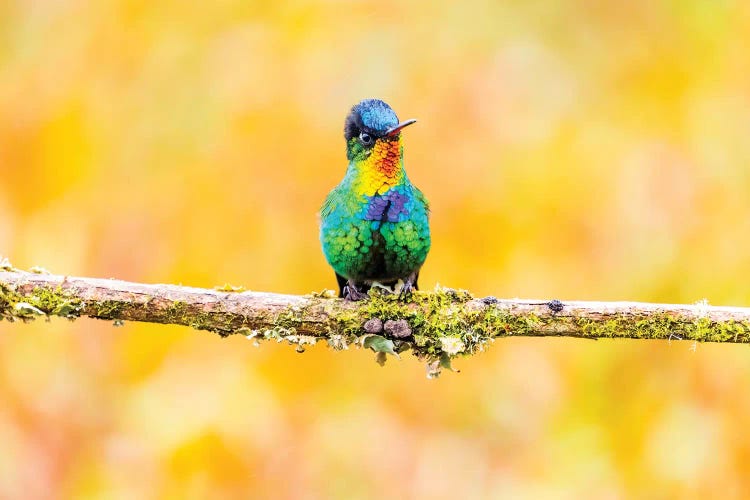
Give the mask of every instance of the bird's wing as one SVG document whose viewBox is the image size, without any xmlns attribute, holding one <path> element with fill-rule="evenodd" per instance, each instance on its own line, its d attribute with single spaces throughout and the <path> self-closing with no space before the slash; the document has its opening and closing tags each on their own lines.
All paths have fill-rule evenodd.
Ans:
<svg viewBox="0 0 750 500">
<path fill-rule="evenodd" d="M 417 200 L 423 204 L 428 215 L 429 215 L 430 211 L 429 203 L 428 201 L 422 192 L 415 186 L 413 186 L 414 191 L 414 195 Z"/>
<path fill-rule="evenodd" d="M 321 207 L 320 212 L 320 217 L 324 218 L 331 214 L 334 209 L 336 205 L 337 193 L 337 188 L 334 188 L 327 196 L 324 201 Z"/>
</svg>

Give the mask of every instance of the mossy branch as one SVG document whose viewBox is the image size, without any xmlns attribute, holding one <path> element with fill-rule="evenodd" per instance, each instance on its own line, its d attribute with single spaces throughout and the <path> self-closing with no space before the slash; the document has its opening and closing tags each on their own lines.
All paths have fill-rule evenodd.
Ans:
<svg viewBox="0 0 750 500">
<path fill-rule="evenodd" d="M 466 292 L 449 289 L 415 293 L 409 303 L 400 302 L 395 295 L 373 292 L 369 300 L 353 303 L 332 297 L 328 292 L 303 296 L 246 291 L 240 292 L 169 285 L 150 285 L 107 279 L 71 277 L 15 270 L 7 266 L 0 274 L 0 320 L 22 321 L 59 316 L 70 319 L 83 316 L 120 322 L 133 321 L 180 325 L 214 332 L 221 335 L 242 334 L 258 340 L 288 341 L 300 350 L 324 338 L 332 348 L 344 349 L 351 345 L 369 347 L 378 352 L 378 361 L 384 361 L 386 353 L 396 354 L 410 349 L 417 356 L 428 361 L 428 368 L 435 375 L 441 367 L 450 367 L 450 358 L 480 351 L 496 338 L 510 336 L 566 336 L 586 338 L 681 339 L 698 341 L 750 343 L 750 308 L 655 304 L 624 302 L 571 302 L 523 300 L 500 300 L 490 297 L 475 299 Z"/>
</svg>

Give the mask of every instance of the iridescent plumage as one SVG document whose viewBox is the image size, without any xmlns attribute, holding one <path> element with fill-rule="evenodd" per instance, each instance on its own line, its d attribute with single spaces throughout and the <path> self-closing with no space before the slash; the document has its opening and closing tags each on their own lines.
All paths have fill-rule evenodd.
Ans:
<svg viewBox="0 0 750 500">
<path fill-rule="evenodd" d="M 337 275 L 341 296 L 354 300 L 364 298 L 364 293 L 374 281 L 393 286 L 399 279 L 404 281 L 402 292 L 406 294 L 417 287 L 418 274 L 430 248 L 430 236 L 428 220 L 428 204 L 423 194 L 409 181 L 403 166 L 403 149 L 400 130 L 415 121 L 399 122 L 393 110 L 384 101 L 369 99 L 360 102 L 352 108 L 345 122 L 345 135 L 349 165 L 343 180 L 329 194 L 320 211 L 321 221 L 320 236 L 325 256 Z"/>
</svg>

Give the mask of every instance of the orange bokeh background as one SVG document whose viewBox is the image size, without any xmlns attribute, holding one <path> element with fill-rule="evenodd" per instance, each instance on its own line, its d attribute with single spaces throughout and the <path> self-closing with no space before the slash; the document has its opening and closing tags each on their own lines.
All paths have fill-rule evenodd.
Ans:
<svg viewBox="0 0 750 500">
<path fill-rule="evenodd" d="M 318 244 L 316 210 L 346 169 L 342 125 L 350 105 L 365 97 L 382 97 L 401 117 L 421 120 L 404 132 L 407 171 L 432 203 L 433 248 L 419 280 L 424 289 L 439 284 L 502 297 L 653 301 L 750 305 L 750 57 L 750 3 L 732 0 L 435 2 L 241 2 L 13 0 L 0 3 L 0 252 L 19 268 L 41 265 L 54 273 L 211 287 L 229 283 L 253 289 L 301 294 L 336 286 Z M 486 353 L 454 362 L 462 372 L 427 381 L 423 365 L 408 355 L 379 368 L 369 351 L 334 352 L 318 345 L 300 356 L 290 347 L 265 342 L 259 349 L 240 336 L 225 339 L 184 328 L 58 320 L 27 325 L 0 323 L 0 497 L 198 498 L 498 498 L 740 497 L 750 495 L 750 436 L 744 431 L 750 415 L 750 351 L 744 346 L 614 340 L 500 339 Z"/>
</svg>

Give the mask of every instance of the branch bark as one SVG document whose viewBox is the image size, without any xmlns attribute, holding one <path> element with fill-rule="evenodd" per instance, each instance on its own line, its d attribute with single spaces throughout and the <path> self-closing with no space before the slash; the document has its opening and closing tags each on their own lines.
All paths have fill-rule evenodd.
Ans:
<svg viewBox="0 0 750 500">
<path fill-rule="evenodd" d="M 329 293 L 300 296 L 247 291 L 241 293 L 171 285 L 149 285 L 116 280 L 40 274 L 12 269 L 0 272 L 0 317 L 10 321 L 28 321 L 40 317 L 59 316 L 71 319 L 83 316 L 120 322 L 133 321 L 180 325 L 212 331 L 224 336 L 239 333 L 252 338 L 290 342 L 300 348 L 324 338 L 334 349 L 356 344 L 373 348 L 384 359 L 384 353 L 396 353 L 409 349 L 436 366 L 448 366 L 451 357 L 480 351 L 497 337 L 514 336 L 566 336 L 596 339 L 605 338 L 667 339 L 743 343 L 750 343 L 750 308 L 709 306 L 705 304 L 684 305 L 625 302 L 566 302 L 511 299 L 473 298 L 467 292 L 448 289 L 416 293 L 409 303 L 399 302 L 394 295 L 375 293 L 369 300 L 353 303 L 331 297 Z"/>
</svg>

